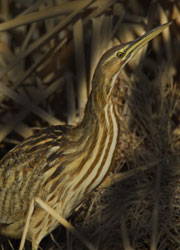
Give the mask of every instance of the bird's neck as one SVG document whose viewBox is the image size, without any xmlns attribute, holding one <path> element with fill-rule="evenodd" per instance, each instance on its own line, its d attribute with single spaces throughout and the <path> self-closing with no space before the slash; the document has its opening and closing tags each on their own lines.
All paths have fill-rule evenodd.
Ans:
<svg viewBox="0 0 180 250">
<path fill-rule="evenodd" d="M 95 73 L 92 84 L 92 90 L 89 97 L 86 105 L 85 112 L 83 120 L 77 129 L 80 133 L 76 133 L 83 137 L 84 137 L 84 141 L 88 141 L 89 148 L 97 142 L 105 150 L 106 146 L 110 149 L 111 154 L 113 154 L 112 149 L 116 150 L 115 149 L 115 144 L 117 143 L 118 139 L 117 140 L 119 133 L 118 118 L 116 110 L 116 106 L 114 103 L 111 92 L 106 86 L 110 85 L 106 83 L 112 82 L 112 78 L 110 75 L 104 74 L 100 72 L 100 68 L 98 68 Z M 102 150 L 100 148 L 100 153 Z"/>
<path fill-rule="evenodd" d="M 71 140 L 67 148 L 63 153 L 69 163 L 66 162 L 66 167 L 63 172 L 63 179 L 70 178 L 71 180 L 68 185 L 64 182 L 64 189 L 70 192 L 72 189 L 72 195 L 67 200 L 65 196 L 61 198 L 64 200 L 64 207 L 71 202 L 76 206 L 76 202 L 77 198 L 73 196 L 73 190 L 75 190 L 79 200 L 83 199 L 84 196 L 96 187 L 102 182 L 109 172 L 114 158 L 115 152 L 119 137 L 119 130 L 118 121 L 114 105 L 112 100 L 106 101 L 107 99 L 102 94 L 99 94 L 93 89 L 88 99 L 88 102 L 86 106 L 85 115 L 83 120 L 79 126 L 73 129 L 70 136 Z M 77 180 L 74 183 L 74 178 Z"/>
<path fill-rule="evenodd" d="M 82 122 L 82 126 L 86 126 L 87 123 L 89 127 L 90 125 L 96 121 L 99 123 L 103 116 L 104 118 L 107 111 L 107 106 L 115 106 L 113 100 L 110 90 L 108 94 L 108 91 L 106 87 L 107 86 L 109 85 L 104 81 L 112 81 L 109 78 L 101 73 L 101 77 L 98 77 L 97 71 L 94 76 L 92 85 L 92 90 L 88 99 L 85 110 L 84 118 Z"/>
<path fill-rule="evenodd" d="M 85 176 L 92 173 L 92 178 L 87 178 L 93 182 L 93 176 L 99 175 L 99 177 L 93 185 L 93 187 L 97 186 L 103 179 L 108 172 L 113 161 L 114 155 L 118 141 L 119 135 L 119 124 L 115 106 L 111 98 L 107 99 L 108 98 L 102 94 L 104 93 L 98 93 L 93 89 L 88 99 L 85 112 L 84 118 L 82 122 L 79 126 L 76 131 L 79 138 L 77 140 L 82 142 L 77 144 L 81 146 L 79 146 L 78 150 L 81 154 L 80 160 L 82 168 L 78 165 L 77 168 L 81 174 L 88 169 L 90 170 L 85 174 Z"/>
</svg>

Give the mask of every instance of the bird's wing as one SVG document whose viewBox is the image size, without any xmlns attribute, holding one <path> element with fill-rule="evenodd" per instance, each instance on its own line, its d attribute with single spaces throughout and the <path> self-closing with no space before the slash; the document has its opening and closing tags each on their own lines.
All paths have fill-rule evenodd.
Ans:
<svg viewBox="0 0 180 250">
<path fill-rule="evenodd" d="M 38 196 L 43 197 L 45 191 L 41 187 L 43 182 L 44 176 L 44 168 L 48 168 L 49 160 L 53 159 L 53 155 L 57 150 L 61 151 L 62 142 L 67 130 L 70 128 L 68 127 L 55 126 L 43 130 L 25 140 L 5 155 L 5 156 L 0 162 L 0 223 L 11 223 L 13 219 L 18 219 L 18 217 L 22 217 L 22 213 L 25 213 L 33 197 Z"/>
</svg>

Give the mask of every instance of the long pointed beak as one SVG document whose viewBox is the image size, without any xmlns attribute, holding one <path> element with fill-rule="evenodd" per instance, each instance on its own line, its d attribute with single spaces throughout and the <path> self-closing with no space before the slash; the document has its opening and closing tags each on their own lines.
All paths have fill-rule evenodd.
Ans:
<svg viewBox="0 0 180 250">
<path fill-rule="evenodd" d="M 159 26 L 143 35 L 130 43 L 125 50 L 125 54 L 122 59 L 125 60 L 129 58 L 130 57 L 134 56 L 137 52 L 138 51 L 146 44 L 155 37 L 172 24 L 172 22 L 169 22 L 164 24 L 160 26 Z"/>
</svg>

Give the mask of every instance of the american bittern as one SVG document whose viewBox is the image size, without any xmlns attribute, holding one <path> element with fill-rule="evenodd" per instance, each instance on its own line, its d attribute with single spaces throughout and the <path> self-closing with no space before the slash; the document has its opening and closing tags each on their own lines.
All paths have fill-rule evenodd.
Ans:
<svg viewBox="0 0 180 250">
<path fill-rule="evenodd" d="M 77 127 L 51 127 L 43 130 L 39 133 L 27 139 L 17 146 L 4 157 L 0 162 L 0 233 L 15 238 L 20 238 L 24 227 L 29 206 L 31 202 L 35 197 L 39 197 L 48 204 L 63 217 L 66 218 L 70 215 L 75 207 L 94 189 L 102 182 L 109 172 L 112 165 L 116 148 L 121 131 L 119 126 L 118 117 L 111 93 L 117 77 L 122 69 L 133 56 L 146 44 L 171 24 L 167 23 L 152 30 L 134 41 L 114 47 L 104 54 L 100 60 L 95 71 L 92 84 L 92 90 L 87 103 L 83 120 Z M 40 242 L 45 236 L 58 226 L 58 222 L 47 214 L 42 208 L 36 206 L 31 218 L 30 225 L 27 237 L 32 243 L 32 250 L 37 249 Z"/>
</svg>

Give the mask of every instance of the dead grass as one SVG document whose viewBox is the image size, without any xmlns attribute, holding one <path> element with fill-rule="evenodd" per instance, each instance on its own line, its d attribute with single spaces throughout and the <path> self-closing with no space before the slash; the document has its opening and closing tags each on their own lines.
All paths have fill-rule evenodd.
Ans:
<svg viewBox="0 0 180 250">
<path fill-rule="evenodd" d="M 81 232 L 99 249 L 103 250 L 140 249 L 162 250 L 168 249 L 175 250 L 180 249 L 180 123 L 180 88 L 179 57 L 180 35 L 179 31 L 180 19 L 180 5 L 178 1 L 149 1 L 131 0 L 123 2 L 108 0 L 44 1 L 11 1 L 1 0 L 0 17 L 1 21 L 0 30 L 0 59 L 0 158 L 16 144 L 33 133 L 39 127 L 58 124 L 77 124 L 82 117 L 85 104 L 91 88 L 91 81 L 93 72 L 100 57 L 105 50 L 120 42 L 126 42 L 135 38 L 151 28 L 170 20 L 176 19 L 170 29 L 152 41 L 151 45 L 130 62 L 119 78 L 114 94 L 119 112 L 119 119 L 121 126 L 121 136 L 114 166 L 110 175 L 100 187 L 88 197 L 71 218 L 71 223 Z M 42 249 L 57 249 L 56 243 L 60 244 L 58 249 L 78 250 L 85 249 L 77 238 L 61 228 L 56 230 L 52 237 L 45 238 L 42 243 Z M 9 244 L 6 239 L 1 239 L 1 249 L 17 249 L 18 242 L 13 241 Z"/>
</svg>

